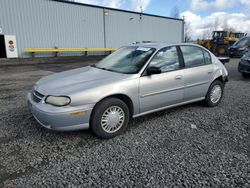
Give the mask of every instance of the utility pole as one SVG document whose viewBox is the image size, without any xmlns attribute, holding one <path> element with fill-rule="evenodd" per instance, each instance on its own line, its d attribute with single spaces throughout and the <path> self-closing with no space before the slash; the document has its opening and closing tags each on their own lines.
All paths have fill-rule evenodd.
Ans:
<svg viewBox="0 0 250 188">
<path fill-rule="evenodd" d="M 143 9 L 141 4 L 140 9 L 140 21 L 142 19 Z"/>
</svg>

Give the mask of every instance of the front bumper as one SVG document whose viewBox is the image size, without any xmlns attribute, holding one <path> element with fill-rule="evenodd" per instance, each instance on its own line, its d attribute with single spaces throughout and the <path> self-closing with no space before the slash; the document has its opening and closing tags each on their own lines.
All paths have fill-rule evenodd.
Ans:
<svg viewBox="0 0 250 188">
<path fill-rule="evenodd" d="M 70 106 L 61 107 L 57 107 L 47 104 L 46 104 L 42 101 L 38 102 L 38 103 L 32 100 L 32 95 L 29 91 L 27 98 L 28 105 L 34 117 L 38 123 L 44 127 L 52 130 L 61 131 L 71 131 L 88 129 L 89 127 L 89 123 L 92 110 L 94 105 L 86 105 L 74 107 Z M 79 113 L 82 114 L 84 115 L 73 115 L 71 114 L 75 112 L 85 112 L 83 113 Z"/>
<path fill-rule="evenodd" d="M 241 60 L 238 67 L 238 71 L 242 73 L 246 73 L 250 74 L 250 62 L 249 62 L 245 60 Z"/>
</svg>

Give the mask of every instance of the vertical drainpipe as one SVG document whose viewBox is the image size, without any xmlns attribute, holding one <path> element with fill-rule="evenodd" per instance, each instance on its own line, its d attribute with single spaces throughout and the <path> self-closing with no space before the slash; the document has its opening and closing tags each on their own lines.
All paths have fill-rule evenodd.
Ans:
<svg viewBox="0 0 250 188">
<path fill-rule="evenodd" d="M 106 17 L 105 13 L 106 11 L 104 7 L 103 12 L 103 27 L 104 31 L 103 29 L 104 33 L 104 48 L 106 48 L 107 47 L 106 42 L 106 22 L 105 17 Z"/>
<path fill-rule="evenodd" d="M 186 42 L 185 39 L 185 19 L 183 19 L 182 22 L 182 42 Z"/>
</svg>

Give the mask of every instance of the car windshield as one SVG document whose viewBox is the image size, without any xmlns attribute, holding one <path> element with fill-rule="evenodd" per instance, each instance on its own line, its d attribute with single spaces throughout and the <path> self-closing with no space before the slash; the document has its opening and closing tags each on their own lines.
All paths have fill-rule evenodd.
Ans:
<svg viewBox="0 0 250 188">
<path fill-rule="evenodd" d="M 249 43 L 250 45 L 250 38 L 246 38 L 248 37 L 244 38 L 243 38 L 236 42 L 234 45 L 235 46 L 243 47 L 248 45 Z"/>
<path fill-rule="evenodd" d="M 96 64 L 95 65 L 96 68 L 102 69 L 115 72 L 127 74 L 134 74 L 138 73 L 148 60 L 154 52 L 155 50 L 154 48 L 142 47 L 136 47 L 133 46 L 129 47 L 124 47 L 118 50 L 105 58 Z"/>
</svg>

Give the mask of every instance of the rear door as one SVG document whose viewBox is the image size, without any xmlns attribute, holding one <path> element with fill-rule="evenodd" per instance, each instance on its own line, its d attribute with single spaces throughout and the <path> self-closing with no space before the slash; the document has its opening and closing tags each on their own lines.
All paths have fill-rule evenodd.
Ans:
<svg viewBox="0 0 250 188">
<path fill-rule="evenodd" d="M 197 99 L 205 96 L 208 90 L 210 82 L 211 79 L 214 71 L 214 67 L 212 63 L 210 54 L 208 52 L 201 48 L 196 46 L 186 45 L 184 46 L 180 46 L 181 51 L 183 55 L 185 66 L 183 70 L 184 88 L 185 86 L 184 93 L 184 101 L 187 101 Z"/>
</svg>

